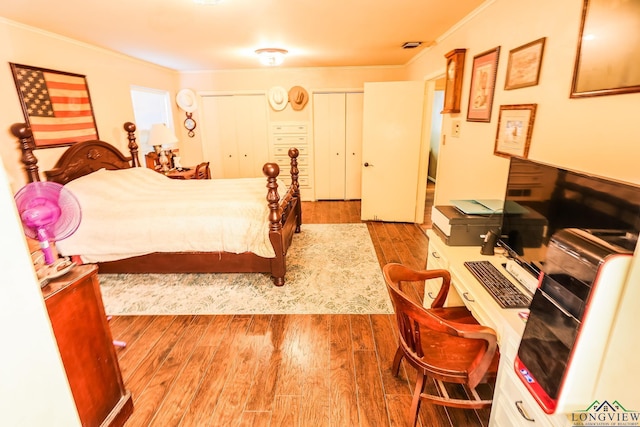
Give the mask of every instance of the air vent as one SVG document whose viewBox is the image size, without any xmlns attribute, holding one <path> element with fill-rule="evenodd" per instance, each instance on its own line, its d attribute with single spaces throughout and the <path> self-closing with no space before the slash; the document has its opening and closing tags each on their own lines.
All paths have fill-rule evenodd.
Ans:
<svg viewBox="0 0 640 427">
<path fill-rule="evenodd" d="M 402 46 L 403 49 L 413 49 L 419 47 L 422 43 L 423 42 L 416 41 L 414 42 L 405 42 Z"/>
</svg>

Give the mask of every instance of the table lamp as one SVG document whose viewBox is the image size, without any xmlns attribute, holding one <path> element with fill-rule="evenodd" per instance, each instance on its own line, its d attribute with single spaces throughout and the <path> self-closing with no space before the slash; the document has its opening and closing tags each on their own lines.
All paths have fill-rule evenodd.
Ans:
<svg viewBox="0 0 640 427">
<path fill-rule="evenodd" d="M 178 141 L 178 140 L 174 133 L 163 124 L 153 124 L 149 132 L 148 145 L 157 146 L 161 146 L 162 148 L 159 155 L 159 163 L 161 164 L 163 172 L 167 172 L 169 169 L 170 160 L 167 155 L 167 150 L 170 150 Z"/>
</svg>

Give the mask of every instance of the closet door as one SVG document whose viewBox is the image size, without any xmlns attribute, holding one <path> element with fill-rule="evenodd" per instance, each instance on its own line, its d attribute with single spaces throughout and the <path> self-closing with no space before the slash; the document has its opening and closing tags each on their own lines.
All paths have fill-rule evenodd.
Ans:
<svg viewBox="0 0 640 427">
<path fill-rule="evenodd" d="M 236 139 L 238 162 L 238 172 L 237 177 L 264 177 L 262 170 L 265 163 L 269 161 L 269 143 L 267 119 L 267 106 L 265 96 L 261 95 L 250 95 L 246 96 L 234 96 L 236 117 Z"/>
<path fill-rule="evenodd" d="M 202 131 L 203 158 L 211 163 L 212 177 L 217 178 L 229 178 L 262 177 L 262 167 L 268 160 L 268 137 L 266 97 L 262 94 L 255 95 L 219 95 L 202 97 L 203 110 L 201 123 Z"/>
<path fill-rule="evenodd" d="M 345 115 L 346 107 L 344 93 L 321 93 L 314 95 L 314 130 L 315 186 L 316 199 L 332 199 L 345 200 Z"/>
<path fill-rule="evenodd" d="M 345 153 L 345 198 L 349 200 L 356 200 L 361 198 L 362 158 L 363 103 L 364 97 L 364 93 L 346 93 L 346 100 Z"/>
</svg>

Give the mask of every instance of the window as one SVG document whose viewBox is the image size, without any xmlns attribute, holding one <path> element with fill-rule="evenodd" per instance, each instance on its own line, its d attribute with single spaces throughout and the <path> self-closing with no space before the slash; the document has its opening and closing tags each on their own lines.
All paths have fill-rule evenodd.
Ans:
<svg viewBox="0 0 640 427">
<path fill-rule="evenodd" d="M 168 128 L 173 130 L 173 123 L 170 96 L 168 91 L 161 90 L 137 86 L 131 86 L 131 95 L 134 113 L 134 118 L 138 133 L 138 138 L 139 152 L 143 155 L 154 150 L 147 143 L 150 127 L 156 123 L 164 123 Z"/>
</svg>

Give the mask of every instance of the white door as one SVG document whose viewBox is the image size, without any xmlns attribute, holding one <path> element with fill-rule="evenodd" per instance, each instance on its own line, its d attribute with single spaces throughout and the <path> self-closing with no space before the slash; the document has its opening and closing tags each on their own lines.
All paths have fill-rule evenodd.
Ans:
<svg viewBox="0 0 640 427">
<path fill-rule="evenodd" d="M 210 162 L 210 168 L 213 178 L 221 178 L 225 177 L 225 170 L 227 174 L 237 173 L 235 146 L 233 143 L 230 150 L 225 151 L 223 141 L 235 141 L 236 137 L 235 118 L 235 113 L 232 107 L 232 96 L 202 96 L 202 117 L 199 125 L 202 135 L 202 142 L 203 158 Z"/>
<path fill-rule="evenodd" d="M 268 160 L 267 100 L 263 93 L 255 95 L 207 95 L 202 97 L 202 119 L 201 117 L 203 158 L 211 163 L 212 178 L 223 178 L 262 177 L 262 167 Z"/>
<path fill-rule="evenodd" d="M 315 188 L 316 199 L 331 199 L 344 200 L 345 194 L 345 93 L 315 93 L 313 98 L 314 116 Z"/>
<path fill-rule="evenodd" d="M 363 116 L 362 187 L 361 219 L 397 222 L 416 222 L 416 204 L 418 188 L 425 187 L 419 185 L 419 170 L 421 150 L 421 137 L 424 97 L 424 82 L 395 82 L 365 83 Z"/>
<path fill-rule="evenodd" d="M 238 157 L 239 171 L 238 177 L 263 177 L 262 167 L 269 161 L 269 145 L 267 119 L 267 101 L 265 95 L 243 95 L 233 97 L 235 110 Z"/>
<path fill-rule="evenodd" d="M 338 200 L 351 199 L 360 199 L 361 185 L 362 120 L 363 92 L 347 93 L 314 93 L 314 131 L 315 175 L 315 191 L 316 199 L 334 199 Z"/>
<path fill-rule="evenodd" d="M 361 91 L 360 93 L 346 93 L 346 124 L 345 157 L 346 161 L 345 174 L 345 199 L 350 200 L 361 199 L 362 154 L 363 110 L 363 103 L 364 95 Z"/>
</svg>

